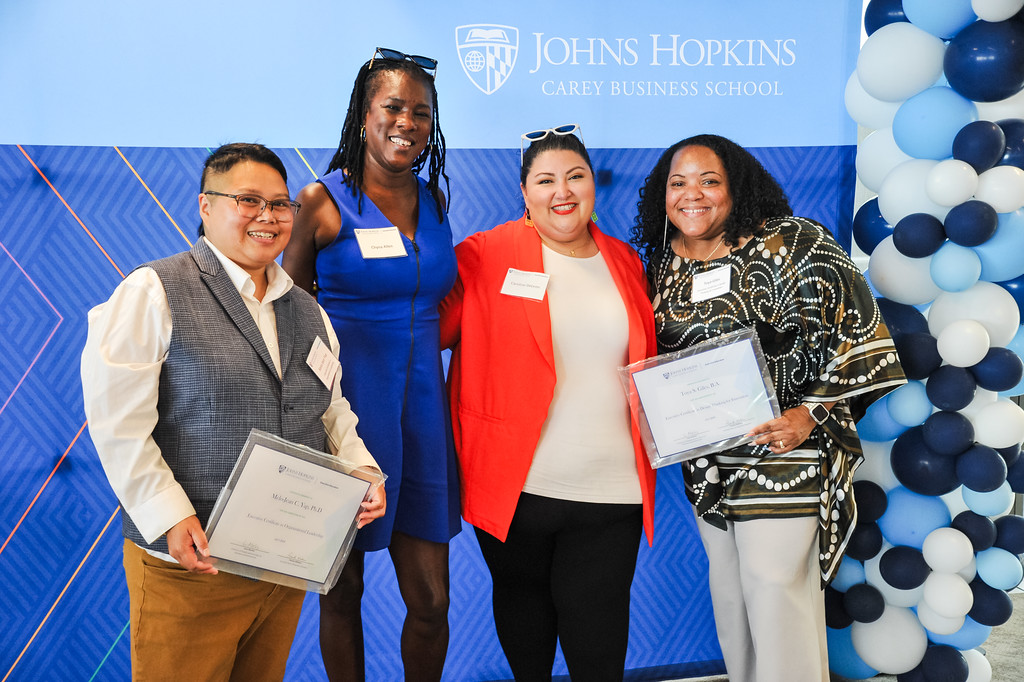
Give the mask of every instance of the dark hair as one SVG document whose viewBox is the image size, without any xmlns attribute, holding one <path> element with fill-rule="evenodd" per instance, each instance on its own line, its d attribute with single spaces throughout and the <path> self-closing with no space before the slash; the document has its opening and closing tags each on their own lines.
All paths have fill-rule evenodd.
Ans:
<svg viewBox="0 0 1024 682">
<path fill-rule="evenodd" d="M 667 179 L 673 157 L 682 148 L 692 146 L 706 146 L 720 158 L 727 177 L 732 201 L 732 209 L 725 223 L 724 242 L 732 247 L 738 244 L 740 238 L 759 234 L 764 221 L 771 217 L 791 215 L 792 211 L 782 188 L 753 155 L 736 143 L 718 135 L 703 134 L 683 139 L 665 150 L 640 189 L 635 222 L 631 232 L 630 242 L 637 248 L 643 259 L 648 261 L 655 252 L 662 248 L 666 227 L 666 211 L 665 207 Z"/>
<path fill-rule="evenodd" d="M 287 184 L 287 171 L 281 159 L 270 149 L 260 144 L 254 143 L 230 143 L 221 146 L 210 154 L 205 161 L 200 181 L 200 193 L 207 189 L 206 184 L 209 176 L 228 172 L 236 165 L 242 162 L 249 161 L 269 166 L 278 172 Z M 205 233 L 204 227 L 201 221 L 198 230 L 198 235 L 202 237 Z"/>
<path fill-rule="evenodd" d="M 370 101 L 381 87 L 382 74 L 390 72 L 404 72 L 417 79 L 428 87 L 432 102 L 432 121 L 430 135 L 427 146 L 414 162 L 412 172 L 417 175 L 429 160 L 427 187 L 434 198 L 439 219 L 443 219 L 444 209 L 441 202 L 439 182 L 442 177 L 445 181 L 445 196 L 450 198 L 450 183 L 445 171 L 446 149 L 445 140 L 439 124 L 437 94 L 433 77 L 412 61 L 406 60 L 383 59 L 378 57 L 363 64 L 356 76 L 338 148 L 328 166 L 326 173 L 341 169 L 345 170 L 344 183 L 358 200 L 358 209 L 361 214 L 365 140 L 362 131 Z"/>
<path fill-rule="evenodd" d="M 593 174 L 593 166 L 585 145 L 575 134 L 557 134 L 549 132 L 547 136 L 529 145 L 524 152 L 520 176 L 521 184 L 524 185 L 535 160 L 540 153 L 551 150 L 566 150 L 578 153 L 584 160 Z"/>
</svg>

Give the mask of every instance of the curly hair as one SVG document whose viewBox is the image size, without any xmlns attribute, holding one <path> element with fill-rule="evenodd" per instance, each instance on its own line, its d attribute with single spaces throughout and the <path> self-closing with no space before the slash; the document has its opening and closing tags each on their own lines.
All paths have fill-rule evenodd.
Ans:
<svg viewBox="0 0 1024 682">
<path fill-rule="evenodd" d="M 431 130 L 427 145 L 414 162 L 411 170 L 416 175 L 429 161 L 427 187 L 434 199 L 439 219 L 443 219 L 444 207 L 441 200 L 440 179 L 444 178 L 445 186 L 444 194 L 446 203 L 450 197 L 450 182 L 445 172 L 446 150 L 445 139 L 439 124 L 438 99 L 433 77 L 412 61 L 376 57 L 361 66 L 355 79 L 345 120 L 342 129 L 339 145 L 328 166 L 327 173 L 340 169 L 345 169 L 344 183 L 358 200 L 358 212 L 362 210 L 362 189 L 365 158 L 365 141 L 362 130 L 370 102 L 380 88 L 382 81 L 382 74 L 390 72 L 404 72 L 426 85 L 431 95 L 432 115 Z"/>
<path fill-rule="evenodd" d="M 640 189 L 636 216 L 630 239 L 646 263 L 661 248 L 665 238 L 666 224 L 666 189 L 668 176 L 673 157 L 680 149 L 690 146 L 704 146 L 714 152 L 722 162 L 728 180 L 733 206 L 725 224 L 724 242 L 733 247 L 742 238 L 759 234 L 765 220 L 772 217 L 791 215 L 792 210 L 781 186 L 748 151 L 731 140 L 717 135 L 701 134 L 684 139 L 671 146 L 663 153 Z"/>
</svg>

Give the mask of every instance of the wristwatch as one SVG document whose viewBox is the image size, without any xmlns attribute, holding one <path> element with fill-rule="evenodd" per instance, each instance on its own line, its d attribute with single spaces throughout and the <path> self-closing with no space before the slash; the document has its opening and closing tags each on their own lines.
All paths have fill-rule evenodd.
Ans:
<svg viewBox="0 0 1024 682">
<path fill-rule="evenodd" d="M 822 403 L 809 402 L 805 402 L 801 404 L 807 408 L 813 421 L 819 425 L 823 424 L 827 419 L 829 415 L 829 411 Z"/>
</svg>

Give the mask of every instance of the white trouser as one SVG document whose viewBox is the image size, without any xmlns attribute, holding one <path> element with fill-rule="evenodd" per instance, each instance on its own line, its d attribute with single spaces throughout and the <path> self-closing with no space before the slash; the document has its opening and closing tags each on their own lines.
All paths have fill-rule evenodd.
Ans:
<svg viewBox="0 0 1024 682">
<path fill-rule="evenodd" d="M 730 682 L 820 682 L 829 680 L 823 594 L 818 572 L 817 518 L 810 516 L 798 518 L 749 520 L 736 523 L 728 522 L 725 532 L 698 518 L 697 526 L 709 560 L 709 582 L 718 636 Z"/>
</svg>

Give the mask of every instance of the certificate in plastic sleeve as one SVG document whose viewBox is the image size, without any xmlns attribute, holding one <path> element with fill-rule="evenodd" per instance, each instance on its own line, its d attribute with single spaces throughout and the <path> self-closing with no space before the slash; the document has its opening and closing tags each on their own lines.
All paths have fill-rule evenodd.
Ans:
<svg viewBox="0 0 1024 682">
<path fill-rule="evenodd" d="M 651 464 L 655 468 L 732 448 L 753 440 L 747 435 L 752 428 L 780 415 L 779 405 L 756 333 L 751 329 L 743 329 L 684 349 L 644 360 L 618 369 Z"/>
<path fill-rule="evenodd" d="M 226 484 L 216 502 L 206 528 L 212 563 L 221 571 L 324 594 L 334 586 L 349 554 L 355 537 L 360 505 L 386 477 L 378 471 L 367 471 L 343 460 L 253 428 Z"/>
</svg>

